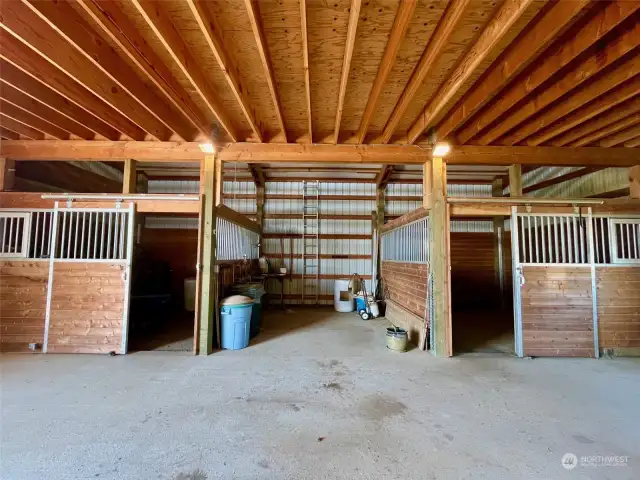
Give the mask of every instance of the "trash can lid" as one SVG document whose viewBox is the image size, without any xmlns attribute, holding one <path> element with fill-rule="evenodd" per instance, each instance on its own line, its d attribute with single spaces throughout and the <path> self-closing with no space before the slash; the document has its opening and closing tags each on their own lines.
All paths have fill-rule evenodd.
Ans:
<svg viewBox="0 0 640 480">
<path fill-rule="evenodd" d="M 223 299 L 221 302 L 221 305 L 230 305 L 228 306 L 239 305 L 251 304 L 255 301 L 251 298 L 246 296 L 240 295 L 233 295 Z"/>
</svg>

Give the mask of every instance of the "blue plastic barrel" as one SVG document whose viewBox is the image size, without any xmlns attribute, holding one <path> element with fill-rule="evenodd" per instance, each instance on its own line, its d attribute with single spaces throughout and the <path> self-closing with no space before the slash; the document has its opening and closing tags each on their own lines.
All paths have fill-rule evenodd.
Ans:
<svg viewBox="0 0 640 480">
<path fill-rule="evenodd" d="M 251 318 L 253 303 L 248 304 L 234 305 L 224 305 L 220 307 L 221 319 L 221 347 L 224 349 L 235 350 L 247 347 L 249 343 Z"/>
</svg>

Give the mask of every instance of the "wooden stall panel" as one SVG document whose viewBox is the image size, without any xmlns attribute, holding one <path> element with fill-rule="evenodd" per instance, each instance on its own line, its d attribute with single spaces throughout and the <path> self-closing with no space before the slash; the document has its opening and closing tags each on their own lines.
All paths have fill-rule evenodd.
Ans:
<svg viewBox="0 0 640 480">
<path fill-rule="evenodd" d="M 523 350 L 525 356 L 558 356 L 595 357 L 593 330 L 593 313 L 591 271 L 589 267 L 561 266 L 556 267 L 524 266 L 523 271 L 525 282 L 521 289 Z"/>
<path fill-rule="evenodd" d="M 34 351 L 39 352 L 44 340 L 46 301 L 49 265 L 48 261 L 12 260 L 0 261 L 0 352 L 30 352 L 29 343 L 36 343 L 41 347 Z"/>
<path fill-rule="evenodd" d="M 409 263 L 390 261 L 383 261 L 381 265 L 381 274 L 383 282 L 385 299 L 393 301 L 418 317 L 424 318 L 427 295 L 428 268 L 427 264 Z"/>
<path fill-rule="evenodd" d="M 48 344 L 48 353 L 121 353 L 121 347 L 125 289 L 124 272 L 125 266 L 121 264 L 82 262 L 56 262 L 54 266 Z"/>
<path fill-rule="evenodd" d="M 599 339 L 600 349 L 614 349 L 616 354 L 640 356 L 640 267 L 596 267 Z"/>
</svg>

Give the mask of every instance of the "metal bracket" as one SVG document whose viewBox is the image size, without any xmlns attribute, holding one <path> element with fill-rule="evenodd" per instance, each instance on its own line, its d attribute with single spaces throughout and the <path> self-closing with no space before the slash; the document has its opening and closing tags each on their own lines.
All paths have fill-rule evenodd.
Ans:
<svg viewBox="0 0 640 480">
<path fill-rule="evenodd" d="M 122 201 L 121 199 L 117 199 L 115 203 L 115 207 L 116 209 L 120 209 L 122 206 Z"/>
<path fill-rule="evenodd" d="M 72 208 L 72 204 L 73 200 L 72 199 L 68 199 L 66 202 L 66 207 L 68 208 Z"/>
<path fill-rule="evenodd" d="M 525 208 L 527 213 L 531 213 L 532 211 L 532 206 L 530 205 L 526 205 Z"/>
</svg>

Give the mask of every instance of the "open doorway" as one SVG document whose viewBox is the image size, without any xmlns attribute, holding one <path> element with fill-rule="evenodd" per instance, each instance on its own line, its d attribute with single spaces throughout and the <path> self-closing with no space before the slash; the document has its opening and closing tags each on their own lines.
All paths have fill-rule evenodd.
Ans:
<svg viewBox="0 0 640 480">
<path fill-rule="evenodd" d="M 514 354 L 514 329 L 511 288 L 511 253 L 509 232 L 504 233 L 504 219 L 494 221 L 488 220 L 451 220 L 451 299 L 453 342 L 453 354 L 476 353 L 491 353 Z"/>
<path fill-rule="evenodd" d="M 131 290 L 129 339 L 130 351 L 171 351 L 194 352 L 195 301 L 195 286 L 198 240 L 198 217 L 180 217 L 165 215 L 163 216 L 148 216 L 139 222 L 136 246 L 133 263 Z"/>
</svg>

